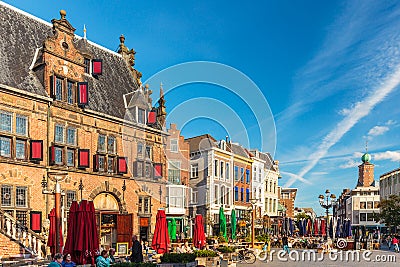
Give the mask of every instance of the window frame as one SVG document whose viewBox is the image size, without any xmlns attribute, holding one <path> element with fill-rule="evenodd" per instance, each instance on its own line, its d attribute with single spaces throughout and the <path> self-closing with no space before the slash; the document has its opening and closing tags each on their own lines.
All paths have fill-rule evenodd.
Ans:
<svg viewBox="0 0 400 267">
<path fill-rule="evenodd" d="M 179 151 L 179 144 L 178 139 L 174 138 L 173 138 L 171 139 L 170 140 L 170 151 L 174 153 L 178 153 Z M 173 142 L 176 142 L 174 145 Z"/>
</svg>

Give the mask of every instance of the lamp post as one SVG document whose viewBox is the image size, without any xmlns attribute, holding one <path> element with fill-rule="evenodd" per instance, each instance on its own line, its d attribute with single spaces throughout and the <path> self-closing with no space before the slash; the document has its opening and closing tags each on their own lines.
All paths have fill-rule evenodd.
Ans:
<svg viewBox="0 0 400 267">
<path fill-rule="evenodd" d="M 255 231 L 255 207 L 256 203 L 260 200 L 258 199 L 250 199 L 250 202 L 252 206 L 252 222 L 251 227 L 252 225 L 251 232 L 251 236 L 252 248 L 254 248 Z"/>
<path fill-rule="evenodd" d="M 329 189 L 328 188 L 325 192 L 325 196 L 321 194 L 320 196 L 319 194 L 319 204 L 320 204 L 322 208 L 326 209 L 326 216 L 327 220 L 325 225 L 325 229 L 326 233 L 325 240 L 327 240 L 328 236 L 328 223 L 329 209 L 333 207 L 336 203 L 336 196 L 333 194 L 331 194 Z M 333 228 L 333 225 L 332 226 Z M 333 232 L 333 229 L 332 230 Z"/>
<path fill-rule="evenodd" d="M 56 246 L 55 249 L 55 253 L 61 253 L 60 243 L 61 235 L 60 237 L 61 221 L 61 197 L 62 193 L 61 186 L 59 182 L 64 181 L 68 174 L 67 172 L 53 172 L 47 171 L 47 175 L 51 180 L 55 182 L 55 188 L 52 190 L 48 190 L 47 187 L 47 181 L 44 176 L 42 182 L 42 192 L 43 194 L 47 194 L 54 195 L 55 197 L 55 242 Z"/>
</svg>

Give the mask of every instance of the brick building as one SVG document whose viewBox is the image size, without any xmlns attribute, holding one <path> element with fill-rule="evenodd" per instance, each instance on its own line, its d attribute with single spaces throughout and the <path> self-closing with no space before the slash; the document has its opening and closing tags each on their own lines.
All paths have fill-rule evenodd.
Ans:
<svg viewBox="0 0 400 267">
<path fill-rule="evenodd" d="M 296 197 L 297 192 L 297 188 L 280 188 L 280 196 L 279 203 L 283 206 L 285 207 L 285 217 L 291 218 L 294 219 L 294 210 L 295 206 L 294 205 Z"/>
<path fill-rule="evenodd" d="M 116 242 L 130 242 L 133 233 L 138 234 L 144 239 L 151 239 L 155 224 L 155 214 L 159 208 L 165 207 L 166 191 L 166 159 L 164 148 L 168 133 L 164 131 L 166 111 L 164 97 L 160 96 L 157 107 L 152 107 L 151 90 L 140 82 L 141 73 L 134 68 L 135 51 L 124 46 L 125 38 L 121 36 L 118 54 L 74 34 L 75 29 L 67 19 L 65 10 L 60 12 L 61 17 L 48 23 L 10 6 L 0 2 L 0 114 L 0 174 L 1 200 L 0 215 L 8 214 L 29 228 L 38 227 L 38 240 L 46 233 L 46 217 L 54 203 L 53 196 L 42 194 L 42 189 L 54 189 L 54 182 L 50 179 L 52 175 L 63 175 L 67 178 L 60 184 L 64 193 L 62 201 L 63 215 L 65 219 L 72 200 L 88 199 L 94 201 L 102 247 L 115 246 Z M 1 243 L 16 247 L 14 242 L 0 231 Z M 0 254 L 9 255 L 15 252 L 0 250 Z M 64 220 L 64 235 L 66 232 L 66 220 Z"/>
<path fill-rule="evenodd" d="M 167 220 L 175 219 L 177 226 L 177 233 L 178 237 L 187 236 L 190 234 L 188 221 L 189 209 L 188 209 L 190 197 L 189 180 L 189 143 L 185 141 L 183 136 L 180 135 L 180 130 L 176 129 L 176 124 L 171 124 L 169 129 L 167 131 L 168 133 L 165 152 L 167 157 L 168 171 L 167 178 L 168 176 L 166 209 Z"/>
</svg>

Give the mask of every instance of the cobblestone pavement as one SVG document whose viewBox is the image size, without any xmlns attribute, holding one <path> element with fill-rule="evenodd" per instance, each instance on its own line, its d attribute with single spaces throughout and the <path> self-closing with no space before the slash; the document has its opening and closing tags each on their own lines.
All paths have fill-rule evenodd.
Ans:
<svg viewBox="0 0 400 267">
<path fill-rule="evenodd" d="M 375 267 L 398 266 L 400 262 L 400 254 L 392 251 L 382 250 L 377 250 L 369 251 L 365 250 L 357 251 L 339 251 L 338 253 L 324 254 L 318 253 L 313 250 L 293 250 L 288 254 L 284 254 L 278 250 L 274 252 L 272 259 L 268 258 L 267 262 L 258 260 L 253 264 L 237 264 L 237 267 L 254 266 L 298 266 L 302 267 L 315 266 L 352 266 Z"/>
</svg>

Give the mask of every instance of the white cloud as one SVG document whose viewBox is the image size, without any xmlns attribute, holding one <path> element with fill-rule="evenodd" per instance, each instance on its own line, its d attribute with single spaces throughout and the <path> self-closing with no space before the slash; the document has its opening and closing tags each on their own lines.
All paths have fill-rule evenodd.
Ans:
<svg viewBox="0 0 400 267">
<path fill-rule="evenodd" d="M 354 168 L 358 166 L 359 164 L 360 166 L 360 162 L 354 161 L 356 160 L 350 159 L 352 160 L 349 160 L 345 163 L 341 165 L 339 165 L 339 168 L 344 169 L 350 168 Z"/>
<path fill-rule="evenodd" d="M 386 132 L 389 131 L 389 127 L 385 126 L 376 126 L 372 128 L 371 128 L 368 133 L 369 136 L 377 136 L 382 135 Z"/>
<path fill-rule="evenodd" d="M 292 179 L 301 181 L 307 184 L 312 184 L 311 182 L 300 176 L 289 172 L 285 172 L 281 171 L 281 174 L 286 175 L 290 177 L 290 181 Z"/>
<path fill-rule="evenodd" d="M 393 162 L 397 162 L 400 161 L 400 152 L 398 151 L 384 151 L 386 152 L 375 153 L 372 155 L 375 161 L 383 160 L 389 160 Z"/>
<path fill-rule="evenodd" d="M 397 122 L 393 120 L 388 120 L 385 124 L 389 126 L 392 125 L 393 125 Z"/>
<path fill-rule="evenodd" d="M 318 163 L 320 159 L 324 157 L 330 148 L 334 145 L 361 119 L 368 115 L 376 105 L 384 100 L 386 96 L 396 88 L 400 83 L 400 65 L 396 67 L 396 71 L 385 80 L 380 87 L 374 90 L 371 90 L 370 94 L 364 100 L 357 103 L 347 116 L 334 127 L 334 129 L 325 136 L 322 142 L 318 147 L 315 152 L 310 155 L 310 163 L 301 170 L 298 175 L 299 177 L 303 177 Z M 285 185 L 285 187 L 290 187 L 297 179 L 293 176 Z"/>
</svg>

